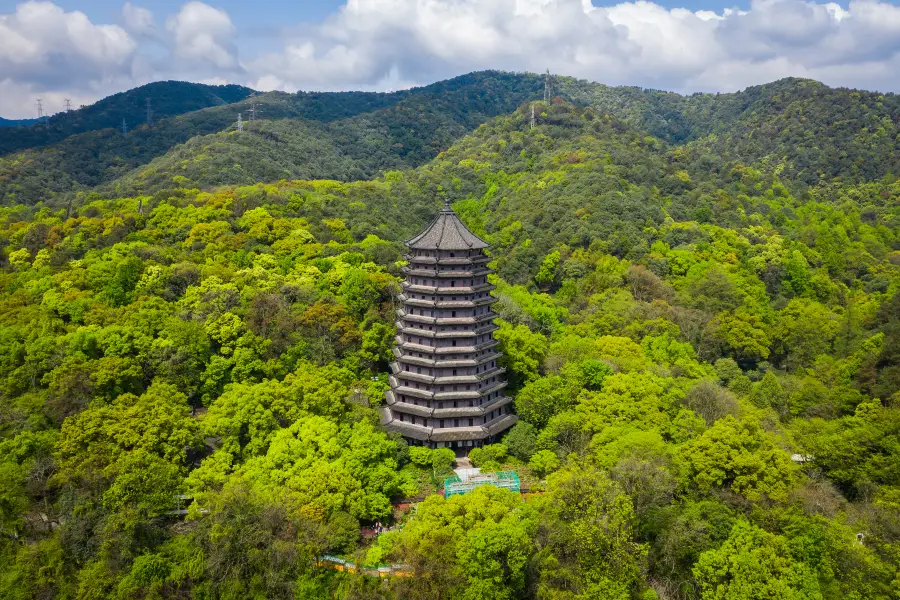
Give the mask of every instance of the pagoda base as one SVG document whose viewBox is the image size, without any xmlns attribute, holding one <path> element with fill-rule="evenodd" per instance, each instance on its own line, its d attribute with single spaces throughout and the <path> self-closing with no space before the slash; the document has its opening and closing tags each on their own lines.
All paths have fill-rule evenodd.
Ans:
<svg viewBox="0 0 900 600">
<path fill-rule="evenodd" d="M 483 425 L 460 427 L 434 428 L 400 421 L 396 419 L 394 414 L 389 406 L 383 406 L 379 408 L 381 416 L 381 422 L 387 430 L 398 433 L 404 437 L 410 445 L 425 446 L 432 448 L 451 448 L 460 456 L 465 456 L 471 449 L 499 441 L 505 432 L 513 426 L 519 419 L 516 415 L 504 414 Z"/>
</svg>

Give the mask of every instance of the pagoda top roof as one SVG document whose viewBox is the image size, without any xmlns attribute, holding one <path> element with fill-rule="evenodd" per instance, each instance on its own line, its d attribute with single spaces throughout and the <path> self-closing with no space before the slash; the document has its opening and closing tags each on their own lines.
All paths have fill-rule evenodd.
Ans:
<svg viewBox="0 0 900 600">
<path fill-rule="evenodd" d="M 445 201 L 444 206 L 428 227 L 417 236 L 406 242 L 407 246 L 414 249 L 431 250 L 463 250 L 488 248 L 488 244 L 470 231 L 461 221 L 451 207 L 449 201 Z"/>
</svg>

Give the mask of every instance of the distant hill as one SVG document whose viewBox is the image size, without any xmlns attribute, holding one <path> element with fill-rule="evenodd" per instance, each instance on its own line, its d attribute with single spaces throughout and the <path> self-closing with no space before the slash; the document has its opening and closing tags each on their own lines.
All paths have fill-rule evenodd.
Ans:
<svg viewBox="0 0 900 600">
<path fill-rule="evenodd" d="M 579 105 L 591 105 L 597 112 L 610 114 L 634 128 L 683 148 L 679 157 L 703 170 L 723 174 L 734 163 L 780 169 L 795 190 L 837 179 L 860 182 L 900 172 L 900 137 L 895 124 L 900 118 L 900 96 L 829 87 L 810 80 L 786 79 L 731 94 L 697 94 L 688 96 L 631 87 L 614 87 L 562 77 L 555 80 L 554 93 Z M 543 83 L 534 76 L 510 74 L 488 85 L 475 74 L 416 90 L 392 106 L 354 117 L 330 122 L 317 135 L 331 137 L 328 147 L 336 150 L 341 158 L 286 165 L 284 156 L 302 155 L 323 141 L 304 136 L 280 136 L 280 144 L 252 142 L 266 130 L 279 136 L 276 125 L 265 125 L 245 138 L 219 137 L 211 154 L 204 143 L 191 144 L 153 162 L 153 177 L 126 175 L 117 189 L 123 193 L 151 193 L 163 186 L 172 186 L 172 178 L 181 173 L 199 188 L 223 184 L 246 184 L 292 177 L 349 180 L 375 177 L 381 170 L 413 167 L 422 164 L 491 116 L 511 112 L 517 103 L 539 95 Z M 248 170 L 246 156 L 248 144 L 256 146 L 258 164 Z M 221 165 L 228 176 L 217 176 L 217 169 L 195 168 L 200 163 Z M 276 163 L 279 177 L 266 178 L 261 171 Z M 493 91 L 494 97 L 480 95 L 474 91 Z M 228 165 L 242 165 L 238 171 Z"/>
<path fill-rule="evenodd" d="M 236 102 L 249 96 L 254 91 L 243 86 L 231 85 L 216 86 L 176 81 L 165 81 L 152 83 L 124 92 L 110 96 L 84 108 L 56 114 L 46 119 L 45 126 L 40 128 L 22 127 L 5 131 L 0 140 L 0 155 L 30 148 L 36 148 L 50 145 L 76 134 L 108 128 L 120 128 L 123 118 L 131 129 L 146 122 L 146 103 L 149 98 L 153 117 L 157 120 L 206 108 Z"/>
<path fill-rule="evenodd" d="M 36 123 L 40 120 L 44 120 L 47 118 L 41 119 L 5 119 L 0 116 L 0 127 L 26 127 L 32 125 Z"/>
<path fill-rule="evenodd" d="M 509 112 L 525 100 L 538 95 L 542 84 L 539 76 L 482 71 L 419 88 L 387 94 L 360 92 L 287 94 L 280 91 L 255 96 L 262 121 L 303 118 L 311 122 L 335 122 L 328 130 L 334 144 L 363 165 L 362 173 L 373 175 L 383 168 L 399 168 L 423 163 L 489 117 Z M 51 201 L 60 194 L 88 189 L 116 179 L 166 153 L 175 146 L 193 138 L 227 130 L 234 126 L 239 112 L 247 119 L 251 100 L 245 99 L 232 104 L 208 108 L 161 120 L 152 127 L 140 126 L 123 136 L 118 129 L 111 128 L 78 134 L 46 148 L 0 156 L 0 203 Z M 197 182 L 204 186 L 220 184 L 215 179 Z M 202 148 L 202 143 L 190 147 Z"/>
<path fill-rule="evenodd" d="M 695 94 L 687 96 L 637 88 L 614 88 L 561 77 L 560 89 L 564 97 L 616 115 L 638 128 L 671 143 L 685 144 L 691 153 L 711 163 L 738 161 L 746 163 L 763 162 L 771 168 L 778 168 L 797 185 L 813 185 L 836 178 L 853 182 L 875 179 L 900 172 L 900 95 L 843 88 L 831 88 L 813 80 L 789 78 L 727 94 Z"/>
<path fill-rule="evenodd" d="M 323 123 L 304 119 L 262 120 L 246 124 L 243 134 L 238 134 L 233 125 L 226 131 L 193 139 L 100 189 L 120 195 L 149 194 L 175 185 L 175 177 L 186 177 L 188 184 L 179 178 L 179 184 L 205 188 L 217 185 L 247 184 L 284 179 L 332 179 L 346 181 L 372 178 L 385 170 L 411 168 L 426 162 L 490 117 L 511 112 L 525 98 L 536 93 L 541 84 L 537 79 L 509 75 L 506 79 L 472 75 L 411 91 L 392 106 L 351 117 Z M 269 114 L 283 114 L 273 109 Z M 270 106 L 268 99 L 262 105 Z"/>
<path fill-rule="evenodd" d="M 0 203 L 60 202 L 59 196 L 96 188 L 103 193 L 150 194 L 172 187 L 176 176 L 186 177 L 198 188 L 289 178 L 323 178 L 344 180 L 375 177 L 383 170 L 411 168 L 425 163 L 491 117 L 506 114 L 543 95 L 543 77 L 533 74 L 484 71 L 401 92 L 266 93 L 249 100 L 246 87 L 211 97 L 214 86 L 186 87 L 185 99 L 195 92 L 214 105 L 157 120 L 151 129 L 141 123 L 122 136 L 119 119 L 108 128 L 76 134 L 46 147 L 0 155 Z M 900 96 L 830 87 L 814 81 L 791 78 L 729 94 L 696 94 L 687 96 L 635 87 L 613 87 L 567 77 L 553 79 L 552 96 L 614 116 L 635 129 L 682 148 L 680 157 L 717 173 L 737 163 L 783 173 L 794 191 L 836 180 L 860 183 L 900 172 Z M 239 112 L 248 118 L 251 101 L 257 104 L 259 121 L 247 126 L 246 137 L 231 136 Z M 139 99 L 147 95 L 139 89 L 126 93 L 140 116 Z M 9 128 L 15 133 L 45 128 Z M 162 83 L 161 90 L 182 84 Z M 229 105 L 222 102 L 243 96 Z"/>
</svg>

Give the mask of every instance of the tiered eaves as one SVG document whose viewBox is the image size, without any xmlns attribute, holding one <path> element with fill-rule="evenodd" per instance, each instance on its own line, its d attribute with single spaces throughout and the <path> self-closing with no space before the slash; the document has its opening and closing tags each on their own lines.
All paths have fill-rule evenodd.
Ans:
<svg viewBox="0 0 900 600">
<path fill-rule="evenodd" d="M 516 422 L 517 417 L 511 414 L 511 399 L 505 395 L 505 369 L 498 366 L 499 352 L 493 335 L 495 314 L 491 306 L 496 300 L 489 292 L 495 287 L 487 282 L 487 244 L 467 229 L 447 203 L 429 227 L 405 244 L 409 247 L 402 293 L 397 297 L 403 306 L 397 312 L 396 361 L 391 363 L 390 390 L 386 392 L 386 404 L 382 409 L 382 422 L 390 429 L 399 432 L 413 443 L 452 448 L 459 454 L 465 454 L 469 448 L 492 442 Z"/>
</svg>

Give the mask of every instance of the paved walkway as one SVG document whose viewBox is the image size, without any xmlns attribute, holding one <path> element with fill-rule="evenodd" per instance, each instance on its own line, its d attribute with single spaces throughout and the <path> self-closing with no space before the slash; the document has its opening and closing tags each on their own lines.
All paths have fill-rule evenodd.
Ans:
<svg viewBox="0 0 900 600">
<path fill-rule="evenodd" d="M 474 467 L 468 457 L 456 458 L 455 465 L 456 469 L 470 469 Z"/>
</svg>

